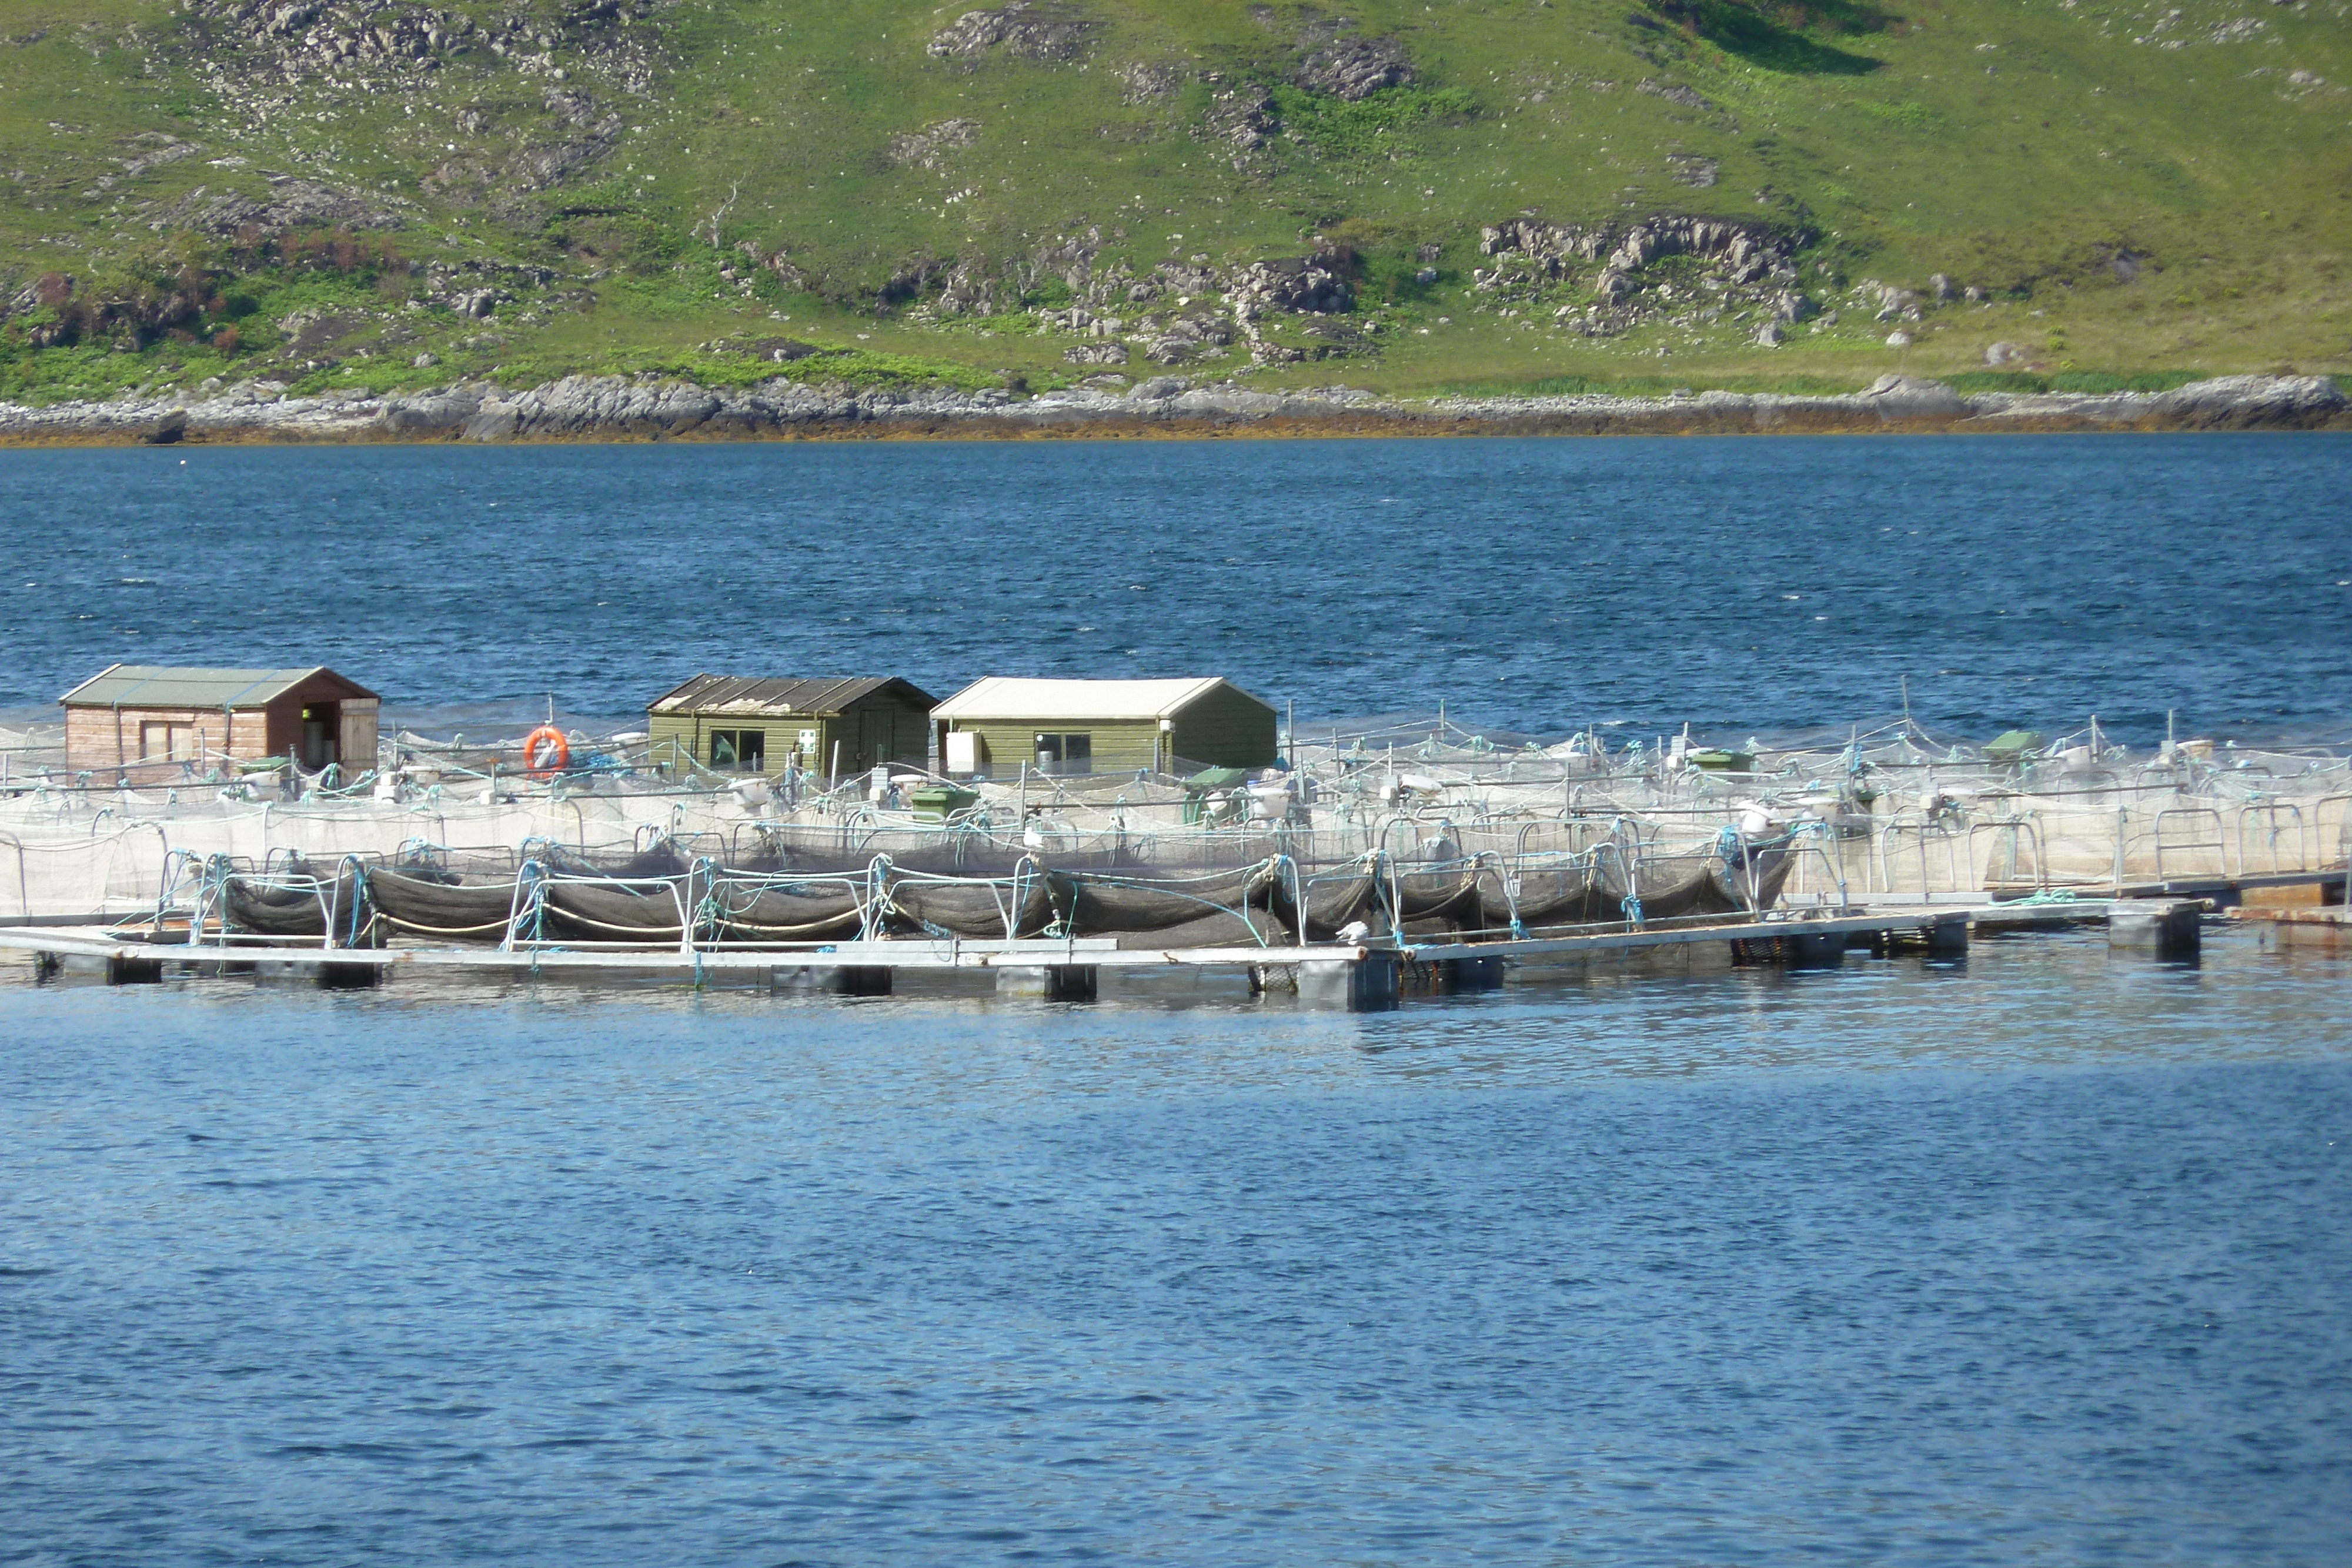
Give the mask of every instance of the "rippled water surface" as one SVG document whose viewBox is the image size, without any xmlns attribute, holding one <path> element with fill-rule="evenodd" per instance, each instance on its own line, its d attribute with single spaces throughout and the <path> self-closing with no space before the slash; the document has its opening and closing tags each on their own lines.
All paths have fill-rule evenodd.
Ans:
<svg viewBox="0 0 2352 1568">
<path fill-rule="evenodd" d="M 0 451 L 0 707 L 44 703 L 110 662 L 335 666 L 406 706 L 554 696 L 567 711 L 624 718 L 693 672 L 903 674 L 941 696 L 981 674 L 1226 674 L 1313 719 L 1448 704 L 1465 722 L 1559 735 L 1586 724 L 1800 730 L 1894 715 L 1906 677 L 1917 717 L 1980 740 L 2016 723 L 2063 734 L 2091 716 L 2133 744 L 2160 736 L 2168 707 L 2196 731 L 2343 738 L 2352 706 L 2352 434 L 2315 435 L 927 444 Z"/>
<path fill-rule="evenodd" d="M 1980 943 L 1968 961 L 1509 988 L 1360 1018 L 1237 998 L 1108 993 L 1097 1007 L 425 983 L 346 995 L 223 980 L 107 990 L 0 966 L 0 1563 L 877 1564 L 1003 1563 L 2338 1565 L 2352 1551 L 2352 960 L 2268 955 L 2219 934 L 2195 967 L 2110 957 L 2096 936 Z M 1892 713 L 1904 677 L 1920 718 L 1979 738 L 2015 722 L 2153 737 L 2172 706 L 2192 729 L 2341 737 L 2352 706 L 2352 437 L 0 451 L 0 706 L 42 703 L 107 663 L 333 664 L 405 706 L 557 700 L 618 719 L 691 672 L 904 674 L 942 694 L 978 674 L 1226 674 L 1317 718 L 1435 704 L 1476 726 L 1808 728 Z"/>
<path fill-rule="evenodd" d="M 1981 942 L 1963 967 L 1859 958 L 1842 970 L 1523 987 L 1357 1018 L 1244 1001 L 1056 1008 L 938 997 L 845 1001 L 731 992 L 435 989 L 405 977 L 379 994 L 330 994 L 226 980 L 111 990 L 0 977 L 0 1560 L 32 1563 L 842 1563 L 1151 1561 L 1177 1563 L 2342 1563 L 2352 1531 L 2352 960 L 2263 955 L 2220 935 L 2192 968 L 2110 956 L 2097 936 Z"/>
</svg>

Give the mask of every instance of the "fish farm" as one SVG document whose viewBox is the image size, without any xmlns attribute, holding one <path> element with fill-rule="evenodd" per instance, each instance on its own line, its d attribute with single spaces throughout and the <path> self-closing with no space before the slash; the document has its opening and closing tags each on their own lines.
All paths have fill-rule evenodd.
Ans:
<svg viewBox="0 0 2352 1568">
<path fill-rule="evenodd" d="M 50 975 L 92 974 L 120 984 L 225 972 L 371 986 L 422 972 L 767 985 L 865 996 L 931 987 L 1084 1002 L 1114 987 L 1185 988 L 1368 1009 L 1428 992 L 1752 963 L 1835 965 L 1850 951 L 1963 958 L 1973 936 L 2103 923 L 2116 948 L 2191 958 L 2207 918 L 2255 919 L 2278 944 L 2342 940 L 2352 834 L 2352 769 L 2342 751 L 2173 742 L 2135 753 L 2097 732 L 1956 743 L 1905 721 L 1814 742 L 1717 749 L 1685 736 L 1508 744 L 1430 720 L 1288 735 L 1273 767 L 1082 771 L 1076 758 L 968 773 L 898 761 L 851 773 L 716 769 L 653 734 L 554 730 L 486 744 L 397 731 L 378 740 L 373 767 L 194 758 L 97 776 L 66 769 L 52 733 L 0 734 L 0 946 Z"/>
</svg>

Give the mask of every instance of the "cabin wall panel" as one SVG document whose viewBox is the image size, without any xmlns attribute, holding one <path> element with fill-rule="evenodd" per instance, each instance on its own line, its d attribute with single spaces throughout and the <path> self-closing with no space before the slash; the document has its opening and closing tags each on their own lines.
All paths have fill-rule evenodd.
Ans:
<svg viewBox="0 0 2352 1568">
<path fill-rule="evenodd" d="M 197 773 L 208 771 L 224 757 L 248 761 L 270 755 L 266 746 L 267 727 L 263 714 L 254 709 L 227 715 L 218 708 L 125 708 L 76 706 L 66 709 L 66 768 L 73 772 L 129 770 L 127 781 L 136 785 L 176 779 L 186 774 L 183 763 L 195 764 Z M 168 726 L 185 730 L 184 756 L 171 759 L 142 758 L 142 726 Z"/>
<path fill-rule="evenodd" d="M 1042 719 L 1024 721 L 992 720 L 956 724 L 955 729 L 982 735 L 986 745 L 991 777 L 1016 777 L 1023 763 L 1034 763 L 1037 734 L 1087 734 L 1091 737 L 1092 770 L 1097 773 L 1129 772 L 1154 768 L 1159 730 L 1157 720 Z"/>
<path fill-rule="evenodd" d="M 1258 768 L 1272 765 L 1277 755 L 1279 724 L 1271 706 L 1228 685 L 1213 689 L 1182 709 L 1173 719 L 1176 755 L 1190 760 L 1223 767 Z"/>
<path fill-rule="evenodd" d="M 711 712 L 648 714 L 647 730 L 658 761 L 667 760 L 666 742 L 707 767 L 713 730 L 756 731 L 764 736 L 765 771 L 778 775 L 789 764 L 804 731 L 815 731 L 815 742 L 798 763 L 803 770 L 824 774 L 834 768 L 835 742 L 840 743 L 839 768 L 845 774 L 891 761 L 923 766 L 929 748 L 929 709 L 893 699 L 857 704 L 840 715 Z"/>
</svg>

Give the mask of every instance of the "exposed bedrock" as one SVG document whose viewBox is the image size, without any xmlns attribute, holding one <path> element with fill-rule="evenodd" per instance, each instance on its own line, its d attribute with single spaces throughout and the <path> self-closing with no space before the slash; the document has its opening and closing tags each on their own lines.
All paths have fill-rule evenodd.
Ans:
<svg viewBox="0 0 2352 1568">
<path fill-rule="evenodd" d="M 1961 393 L 1937 381 L 1889 375 L 1853 395 L 1806 397 L 1718 392 L 1656 399 L 1592 395 L 1402 400 L 1340 387 L 1276 392 L 1159 375 L 1122 392 L 1091 385 L 1021 399 L 1003 390 L 877 389 L 782 380 L 725 392 L 654 377 L 575 376 L 521 391 L 476 382 L 385 398 L 352 392 L 289 398 L 279 382 L 250 383 L 189 402 L 134 399 L 32 408 L 0 403 L 0 443 L 45 443 L 433 440 L 499 441 L 929 434 L 1330 433 L 1714 434 L 1895 430 L 2011 431 L 2352 429 L 2352 402 L 2330 377 L 2245 375 L 2217 378 L 2159 393 Z"/>
<path fill-rule="evenodd" d="M 1034 4 L 1032 0 L 1014 0 L 999 9 L 969 11 L 931 38 L 926 51 L 934 57 L 973 62 L 996 50 L 1015 57 L 1052 61 L 1071 60 L 1085 51 L 1096 25 L 1068 5 Z"/>
<path fill-rule="evenodd" d="M 1291 76 L 1294 84 L 1309 91 L 1329 94 L 1347 101 L 1357 101 L 1382 89 L 1411 84 L 1416 75 L 1402 44 L 1393 37 L 1365 38 L 1344 36 L 1312 50 Z"/>
</svg>

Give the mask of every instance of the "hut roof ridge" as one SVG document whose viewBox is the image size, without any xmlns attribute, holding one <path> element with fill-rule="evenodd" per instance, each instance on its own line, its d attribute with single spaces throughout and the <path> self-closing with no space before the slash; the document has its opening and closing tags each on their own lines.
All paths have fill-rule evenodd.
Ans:
<svg viewBox="0 0 2352 1568">
<path fill-rule="evenodd" d="M 935 707 L 935 717 L 965 720 L 1016 719 L 1090 720 L 1155 719 L 1168 717 L 1230 682 L 1217 676 L 1105 680 L 985 676 Z"/>
<path fill-rule="evenodd" d="M 648 704 L 648 712 L 784 713 L 816 716 L 837 714 L 874 692 L 891 685 L 906 685 L 919 704 L 929 706 L 931 696 L 897 677 L 750 677 L 699 674 Z"/>
<path fill-rule="evenodd" d="M 323 665 L 274 669 L 205 667 L 139 666 L 118 664 L 110 666 L 66 693 L 58 701 L 65 706 L 205 709 L 233 709 L 262 707 L 308 681 L 323 676 L 350 688 L 348 695 L 372 699 L 377 695 Z"/>
</svg>

